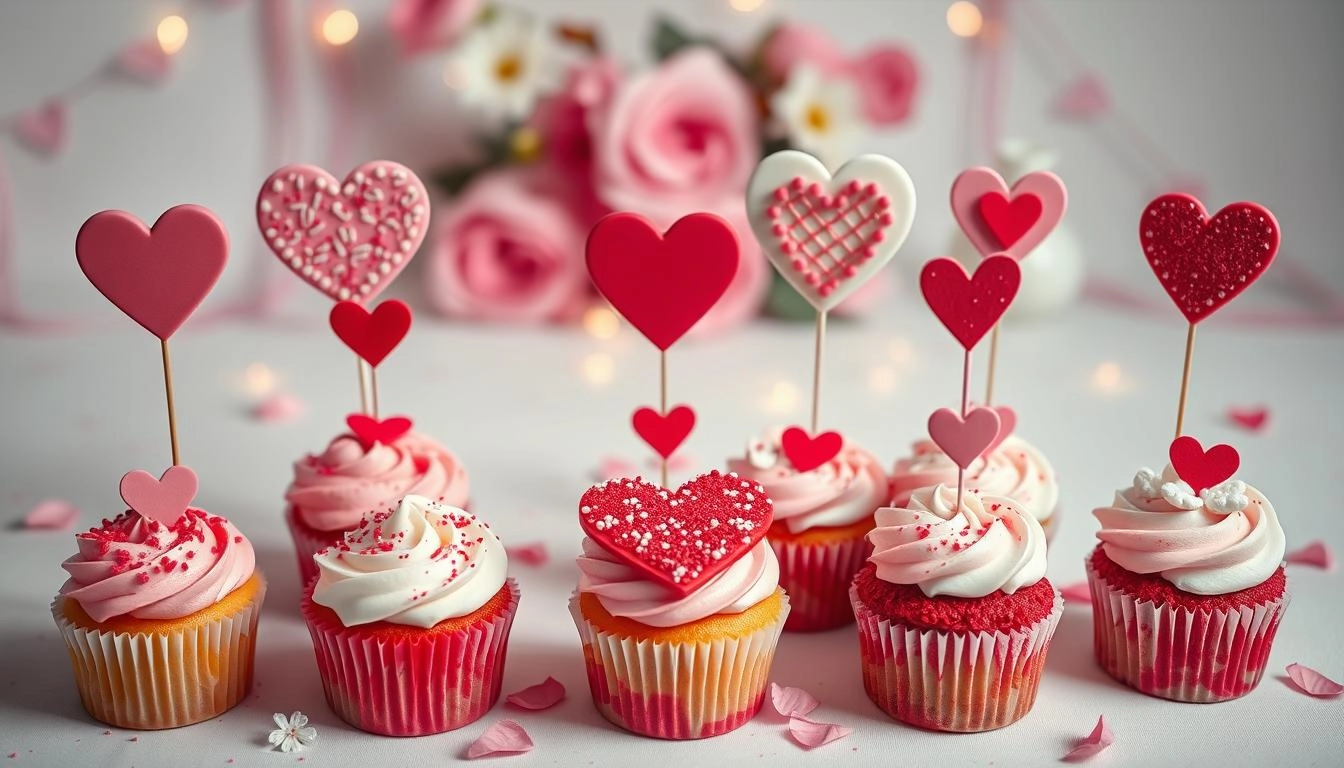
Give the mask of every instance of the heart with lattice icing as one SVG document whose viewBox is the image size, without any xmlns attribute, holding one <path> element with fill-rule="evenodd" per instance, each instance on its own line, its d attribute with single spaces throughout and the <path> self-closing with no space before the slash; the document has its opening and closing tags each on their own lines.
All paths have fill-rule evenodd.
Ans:
<svg viewBox="0 0 1344 768">
<path fill-rule="evenodd" d="M 902 165 L 882 155 L 864 155 L 851 159 L 832 175 L 820 161 L 805 153 L 787 149 L 764 158 L 757 167 L 747 188 L 748 218 L 767 258 L 792 287 L 818 311 L 829 311 L 875 275 L 897 252 L 909 233 L 915 214 L 915 189 Z"/>
<path fill-rule="evenodd" d="M 760 484 L 742 479 L 735 474 L 713 471 L 695 478 L 672 491 L 638 478 L 615 479 L 588 489 L 579 502 L 580 525 L 587 536 L 615 557 L 680 595 L 690 594 L 737 561 L 765 537 L 773 516 L 772 503 Z"/>
</svg>

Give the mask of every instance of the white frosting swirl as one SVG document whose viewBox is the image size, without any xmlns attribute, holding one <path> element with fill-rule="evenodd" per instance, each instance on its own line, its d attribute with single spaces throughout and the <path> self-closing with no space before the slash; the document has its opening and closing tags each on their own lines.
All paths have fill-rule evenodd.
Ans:
<svg viewBox="0 0 1344 768">
<path fill-rule="evenodd" d="M 860 447 L 846 442 L 838 454 L 823 464 L 807 472 L 799 472 L 778 447 L 783 428 L 777 428 L 766 437 L 750 442 L 746 457 L 728 460 L 728 470 L 763 487 L 773 502 L 773 519 L 786 525 L 791 533 L 797 534 L 813 528 L 848 526 L 870 517 L 876 509 L 887 501 L 889 488 L 883 467 L 872 454 Z"/>
<path fill-rule="evenodd" d="M 870 560 L 876 565 L 876 576 L 893 584 L 917 584 L 926 596 L 983 597 L 1000 590 L 1008 594 L 1038 582 L 1046 573 L 1046 538 L 1040 523 L 1011 499 L 965 492 L 960 507 L 956 505 L 957 488 L 939 485 L 914 491 L 906 508 L 883 508 L 876 511 L 876 528 L 868 535 L 875 548 Z"/>
<path fill-rule="evenodd" d="M 482 608 L 503 586 L 507 577 L 507 558 L 503 545 L 487 525 L 471 513 L 410 494 L 393 510 L 366 515 L 356 528 L 345 534 L 344 542 L 313 555 L 320 573 L 312 595 L 313 602 L 332 608 L 346 627 L 379 621 L 428 628 L 446 619 L 464 616 Z"/>
</svg>

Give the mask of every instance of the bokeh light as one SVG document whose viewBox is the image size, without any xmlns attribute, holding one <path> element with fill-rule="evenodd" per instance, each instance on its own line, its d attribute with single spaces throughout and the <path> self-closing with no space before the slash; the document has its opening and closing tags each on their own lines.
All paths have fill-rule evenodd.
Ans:
<svg viewBox="0 0 1344 768">
<path fill-rule="evenodd" d="M 620 330 L 620 321 L 615 312 L 604 306 L 595 306 L 585 312 L 582 319 L 582 324 L 586 332 L 593 337 L 604 340 L 614 338 Z"/>
<path fill-rule="evenodd" d="M 590 384 L 596 387 L 603 387 L 609 384 L 614 377 L 615 366 L 613 358 L 605 353 L 593 353 L 584 357 L 581 363 L 581 370 L 583 378 Z"/>
<path fill-rule="evenodd" d="M 358 18 L 351 11 L 342 9 L 334 11 L 326 16 L 321 25 L 322 38 L 328 43 L 335 46 L 341 46 L 350 42 L 357 36 L 359 28 Z"/>
<path fill-rule="evenodd" d="M 948 26 L 952 33 L 960 37 L 973 37 L 980 33 L 983 25 L 983 16 L 978 6 L 968 0 L 959 0 L 949 6 L 946 16 Z"/>
<path fill-rule="evenodd" d="M 169 15 L 160 21 L 156 29 L 156 37 L 160 47 L 165 54 L 171 55 L 180 51 L 186 43 L 189 33 L 189 28 L 185 19 L 178 15 Z"/>
</svg>

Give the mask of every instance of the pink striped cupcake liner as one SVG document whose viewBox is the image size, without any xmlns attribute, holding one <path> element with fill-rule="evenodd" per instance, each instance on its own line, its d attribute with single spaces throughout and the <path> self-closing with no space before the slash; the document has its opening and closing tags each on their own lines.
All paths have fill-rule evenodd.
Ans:
<svg viewBox="0 0 1344 768">
<path fill-rule="evenodd" d="M 296 508 L 291 505 L 287 508 L 286 519 L 294 544 L 300 577 L 300 584 L 306 587 L 318 574 L 318 569 L 312 556 L 324 548 L 340 543 L 344 531 L 319 531 L 303 523 L 298 517 Z"/>
<path fill-rule="evenodd" d="M 789 541 L 768 540 L 779 562 L 780 572 L 779 584 L 789 594 L 791 610 L 784 626 L 785 631 L 824 631 L 852 623 L 855 617 L 848 595 L 849 586 L 872 552 L 872 545 L 864 536 L 856 539 L 818 544 L 800 544 Z"/>
</svg>

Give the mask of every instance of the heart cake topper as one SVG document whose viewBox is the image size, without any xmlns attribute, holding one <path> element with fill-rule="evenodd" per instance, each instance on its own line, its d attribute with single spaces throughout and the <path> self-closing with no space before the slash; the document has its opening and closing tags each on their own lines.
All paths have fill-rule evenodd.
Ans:
<svg viewBox="0 0 1344 768">
<path fill-rule="evenodd" d="M 937 317 L 967 351 L 971 350 L 1005 313 L 1017 293 L 1020 283 L 1020 267 L 1015 260 L 1005 254 L 995 254 L 983 260 L 971 277 L 957 261 L 943 257 L 930 260 L 921 271 L 920 286 L 926 301 Z"/>
<path fill-rule="evenodd" d="M 431 208 L 424 185 L 410 169 L 392 161 L 372 161 L 357 167 L 341 182 L 322 168 L 306 165 L 288 165 L 274 172 L 262 186 L 258 196 L 256 212 L 258 226 L 269 248 L 298 276 L 329 297 L 364 304 L 376 297 L 408 264 L 426 235 Z"/>
<path fill-rule="evenodd" d="M 637 434 L 663 459 L 668 459 L 686 439 L 694 428 L 696 417 L 694 410 L 687 405 L 676 405 L 664 414 L 648 407 L 641 407 L 632 414 L 632 425 Z"/>
<path fill-rule="evenodd" d="M 93 215 L 80 227 L 75 246 L 77 260 L 85 276 L 113 304 L 160 340 L 168 340 L 199 306 L 221 276 L 228 258 L 228 235 L 223 225 L 211 211 L 198 205 L 178 205 L 164 212 L 151 227 L 146 227 L 138 218 L 124 211 L 108 210 Z"/>
<path fill-rule="evenodd" d="M 813 436 L 800 427 L 792 426 L 784 430 L 780 438 L 780 449 L 798 472 L 808 472 L 825 464 L 837 456 L 843 448 L 843 439 L 839 433 L 832 431 L 823 432 Z"/>
<path fill-rule="evenodd" d="M 928 429 L 931 439 L 960 469 L 965 470 L 978 458 L 989 451 L 998 442 L 1001 429 L 1001 419 L 994 409 L 978 406 L 970 408 L 964 417 L 949 408 L 941 408 L 931 414 L 928 423 Z"/>
<path fill-rule="evenodd" d="M 409 418 L 402 416 L 393 416 L 381 420 L 365 414 L 350 414 L 346 420 L 347 426 L 367 451 L 375 444 L 389 445 L 409 432 L 413 425 Z"/>
<path fill-rule="evenodd" d="M 412 320 L 412 312 L 404 302 L 397 300 L 387 300 L 376 306 L 372 312 L 356 302 L 342 301 L 334 305 L 329 314 L 329 324 L 340 340 L 371 366 L 377 366 L 395 349 L 408 333 Z"/>
<path fill-rule="evenodd" d="M 875 275 L 891 259 L 904 242 L 914 220 L 916 196 L 913 183 L 900 163 L 881 155 L 860 155 L 841 166 L 833 176 L 815 156 L 789 149 L 764 158 L 757 167 L 747 187 L 747 213 L 754 232 L 767 258 L 794 289 L 820 312 L 829 311 Z"/>
<path fill-rule="evenodd" d="M 951 206 L 956 221 L 983 258 L 1001 252 L 1018 261 L 1024 258 L 1052 232 L 1063 218 L 1067 205 L 1067 192 L 1062 180 L 1051 172 L 1041 171 L 1026 174 L 1009 188 L 1001 176 L 990 168 L 974 167 L 960 173 L 951 188 Z"/>
<path fill-rule="evenodd" d="M 1262 275 L 1277 254 L 1280 241 L 1280 229 L 1272 213 L 1254 202 L 1230 203 L 1211 218 L 1199 199 L 1187 194 L 1173 193 L 1157 197 L 1146 208 L 1140 220 L 1139 233 L 1145 256 L 1169 296 L 1191 324 L 1200 322 L 1240 294 Z"/>
<path fill-rule="evenodd" d="M 772 504 L 762 486 L 734 475 L 713 471 L 692 479 L 673 492 L 637 478 L 613 480 L 590 488 L 579 502 L 579 522 L 586 535 L 616 557 L 681 596 L 686 596 L 735 563 L 764 537 L 772 521 Z"/>
<path fill-rule="evenodd" d="M 985 449 L 984 453 L 988 454 L 993 452 L 1009 437 L 1013 434 L 1016 428 L 1017 418 L 1015 410 L 1008 406 L 1002 405 L 996 405 L 991 407 L 998 417 L 999 421 L 999 431 L 993 442 Z"/>
<path fill-rule="evenodd" d="M 1218 485 L 1231 478 L 1238 469 L 1240 460 L 1238 452 L 1231 445 L 1219 444 L 1204 450 L 1197 439 L 1188 435 L 1182 435 L 1172 442 L 1169 449 L 1169 459 L 1179 478 L 1189 484 L 1196 494 Z"/>
<path fill-rule="evenodd" d="M 599 291 L 626 320 L 661 350 L 667 350 L 691 328 L 724 294 L 736 273 L 741 253 L 737 235 L 724 219 L 709 213 L 693 213 L 679 220 L 661 236 L 646 219 L 634 213 L 620 212 L 606 215 L 591 229 L 586 246 L 586 260 L 591 279 Z"/>
<path fill-rule="evenodd" d="M 183 465 L 176 465 L 169 468 L 157 479 L 146 470 L 133 470 L 122 477 L 119 488 L 122 499 L 130 508 L 145 518 L 170 527 L 178 521 L 190 506 L 198 491 L 198 477 L 194 471 Z"/>
</svg>

